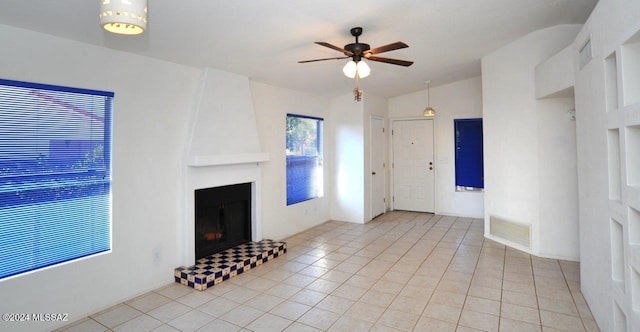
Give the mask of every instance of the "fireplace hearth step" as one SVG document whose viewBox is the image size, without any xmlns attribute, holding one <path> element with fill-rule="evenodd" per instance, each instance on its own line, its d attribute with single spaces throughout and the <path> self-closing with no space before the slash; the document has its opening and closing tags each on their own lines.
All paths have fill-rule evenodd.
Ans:
<svg viewBox="0 0 640 332">
<path fill-rule="evenodd" d="M 179 267 L 174 270 L 174 276 L 175 282 L 191 287 L 197 290 L 203 291 L 230 278 L 247 271 L 286 253 L 286 242 L 266 239 L 258 242 L 248 242 L 212 255 L 197 260 L 195 266 L 183 267 Z"/>
</svg>

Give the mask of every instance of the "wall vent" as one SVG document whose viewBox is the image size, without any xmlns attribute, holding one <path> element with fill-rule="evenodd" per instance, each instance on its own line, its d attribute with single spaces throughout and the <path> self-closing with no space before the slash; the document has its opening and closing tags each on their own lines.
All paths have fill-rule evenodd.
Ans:
<svg viewBox="0 0 640 332">
<path fill-rule="evenodd" d="M 523 246 L 530 249 L 531 247 L 530 241 L 531 237 L 531 229 L 530 225 L 527 225 L 509 221 L 494 216 L 490 216 L 490 234 L 492 235 Z"/>
<path fill-rule="evenodd" d="M 578 55 L 579 57 L 580 69 L 584 68 L 585 65 L 590 62 L 593 57 L 593 54 L 591 40 L 591 36 L 589 36 L 589 37 L 582 45 L 579 50 L 579 54 Z"/>
</svg>

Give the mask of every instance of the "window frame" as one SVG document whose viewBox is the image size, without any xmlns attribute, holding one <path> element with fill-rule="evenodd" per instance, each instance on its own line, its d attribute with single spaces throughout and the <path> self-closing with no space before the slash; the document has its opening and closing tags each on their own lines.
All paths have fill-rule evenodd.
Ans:
<svg viewBox="0 0 640 332">
<path fill-rule="evenodd" d="M 319 117 L 289 113 L 286 114 L 285 147 L 286 171 L 285 182 L 286 180 L 286 205 L 288 206 L 307 201 L 323 197 L 324 195 L 324 174 L 323 165 L 324 153 L 323 149 L 324 129 L 324 119 Z M 288 121 L 289 117 L 316 121 L 315 138 L 315 156 L 309 155 L 294 155 L 289 153 L 289 134 Z M 294 183 L 295 177 L 300 177 L 308 179 L 313 182 L 304 182 L 302 188 L 300 188 L 300 183 Z M 293 171 L 296 165 L 302 171 Z M 294 157 L 301 157 L 297 160 L 294 161 Z M 305 194 L 300 193 L 301 189 L 305 191 Z M 316 166 L 311 166 L 314 162 Z"/>
<path fill-rule="evenodd" d="M 5 155 L 0 154 L 0 161 L 5 163 L 0 173 L 0 181 L 6 185 L 0 196 L 0 233 L 5 244 L 0 244 L 5 250 L 14 243 L 11 252 L 0 254 L 5 263 L 0 263 L 0 281 L 88 257 L 112 251 L 112 215 L 111 211 L 112 183 L 112 151 L 113 101 L 115 94 L 111 92 L 21 81 L 0 79 L 0 100 L 5 99 L 4 109 L 23 113 L 5 115 L 2 119 L 20 119 L 34 128 L 46 127 L 52 133 L 44 134 L 38 133 L 12 136 L 8 134 L 3 139 L 6 144 L 1 148 Z M 97 136 L 90 128 L 81 134 L 70 135 L 63 125 L 55 125 L 65 117 L 49 111 L 53 106 L 68 109 L 88 127 L 101 128 Z M 20 89 L 29 89 L 32 94 L 43 100 L 41 105 L 35 106 L 22 98 L 27 92 Z M 12 155 L 29 154 L 42 149 L 47 149 L 48 155 L 41 154 L 34 159 Z M 78 153 L 85 152 L 83 163 L 66 154 L 68 150 Z M 34 160 L 39 161 L 41 155 L 43 159 L 41 169 L 32 168 Z M 64 156 L 57 159 L 51 156 L 57 147 Z M 46 142 L 40 148 L 35 142 Z M 14 142 L 27 142 L 13 146 Z M 28 211 L 24 216 L 18 213 Z M 21 161 L 28 166 L 20 166 Z M 92 107 L 83 109 L 87 104 Z M 66 148 L 59 148 L 66 143 Z"/>
</svg>

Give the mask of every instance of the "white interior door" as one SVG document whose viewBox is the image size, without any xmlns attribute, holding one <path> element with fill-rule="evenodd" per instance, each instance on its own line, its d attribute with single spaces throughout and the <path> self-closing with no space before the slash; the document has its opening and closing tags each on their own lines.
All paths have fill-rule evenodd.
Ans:
<svg viewBox="0 0 640 332">
<path fill-rule="evenodd" d="M 385 198 L 385 165 L 384 156 L 385 154 L 384 119 L 372 117 L 370 127 L 371 149 L 370 153 L 371 163 L 371 191 L 370 195 L 371 203 L 371 219 L 384 213 L 386 205 Z"/>
<path fill-rule="evenodd" d="M 435 212 L 434 175 L 433 120 L 401 120 L 393 121 L 392 139 L 393 143 L 393 177 L 394 181 L 393 188 L 393 207 L 397 210 L 403 210 L 425 212 Z"/>
</svg>

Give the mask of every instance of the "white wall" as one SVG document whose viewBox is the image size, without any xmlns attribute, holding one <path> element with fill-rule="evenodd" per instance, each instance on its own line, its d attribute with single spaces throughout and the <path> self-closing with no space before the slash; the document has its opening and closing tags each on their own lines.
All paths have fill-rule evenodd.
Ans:
<svg viewBox="0 0 640 332">
<path fill-rule="evenodd" d="M 531 249 L 521 248 L 538 255 L 575 260 L 579 258 L 577 240 L 578 235 L 575 176 L 562 177 L 575 171 L 575 146 L 571 142 L 576 139 L 566 112 L 570 107 L 568 100 L 558 101 L 536 100 L 535 68 L 571 43 L 580 29 L 580 25 L 560 25 L 531 33 L 482 58 L 482 85 L 483 89 L 485 186 L 485 235 L 503 243 L 502 238 L 492 237 L 489 233 L 489 216 L 495 216 L 509 221 L 530 225 L 532 230 Z M 555 192 L 557 188 L 562 188 L 563 194 Z"/>
<path fill-rule="evenodd" d="M 539 218 L 538 255 L 545 257 L 551 257 L 562 258 L 577 261 L 579 257 L 578 193 L 576 139 L 576 122 L 572 120 L 569 111 L 575 108 L 574 97 L 538 100 L 537 115 L 537 131 L 539 135 L 537 145 L 537 159 L 539 166 L 538 218 Z"/>
<path fill-rule="evenodd" d="M 453 119 L 476 118 L 482 117 L 482 84 L 480 76 L 445 85 L 430 88 L 431 106 L 436 110 L 435 127 L 435 154 L 436 169 L 435 208 L 437 214 L 482 218 L 483 214 L 483 192 L 455 192 L 455 160 Z M 390 120 L 411 117 L 421 117 L 424 109 L 427 105 L 427 89 L 417 92 L 389 99 L 388 103 Z"/>
<path fill-rule="evenodd" d="M 329 114 L 329 103 L 327 99 L 308 94 L 255 82 L 251 82 L 253 101 L 262 151 L 270 154 L 270 160 L 262 164 L 262 204 L 263 238 L 281 239 L 324 222 L 330 218 L 330 205 L 333 184 L 330 171 L 333 156 L 331 143 L 329 139 L 332 128 L 332 123 Z M 286 170 L 285 137 L 286 113 L 298 114 L 324 118 L 324 197 L 295 204 L 290 206 L 286 206 Z"/>
<path fill-rule="evenodd" d="M 535 68 L 536 96 L 538 99 L 560 97 L 569 97 L 573 98 L 574 79 L 573 64 L 574 51 L 572 45 L 570 45 L 546 60 Z"/>
<path fill-rule="evenodd" d="M 343 96 L 332 99 L 330 107 L 330 116 L 332 120 L 332 128 L 329 132 L 332 138 L 333 153 L 332 172 L 332 185 L 333 191 L 331 201 L 331 219 L 359 223 L 365 223 L 365 196 L 364 185 L 365 181 L 364 170 L 365 166 L 364 143 L 365 135 L 363 102 L 355 102 L 351 93 Z"/>
<path fill-rule="evenodd" d="M 624 103 L 625 93 L 623 85 L 632 80 L 638 81 L 640 73 L 636 68 L 625 68 L 627 64 L 640 63 L 640 55 L 636 54 L 635 60 L 620 58 L 624 54 L 622 45 L 632 36 L 636 34 L 636 46 L 640 39 L 640 21 L 638 17 L 640 2 L 636 0 L 608 0 L 599 2 L 573 44 L 574 55 L 591 35 L 594 57 L 584 68 L 580 69 L 575 56 L 575 81 L 578 157 L 581 278 L 582 291 L 601 330 L 614 332 L 614 314 L 617 305 L 627 318 L 627 331 L 640 331 L 640 314 L 637 307 L 640 302 L 640 279 L 632 277 L 632 268 L 640 272 L 640 252 L 637 245 L 630 244 L 632 238 L 638 235 L 638 220 L 632 220 L 631 208 L 640 211 L 640 187 L 631 185 L 624 181 L 629 170 L 624 157 L 617 164 L 611 163 L 622 175 L 620 179 L 609 179 L 609 172 L 615 173 L 616 169 L 609 169 L 608 162 L 607 133 L 609 129 L 618 129 L 621 136 L 619 142 L 623 148 L 628 142 L 625 133 L 630 126 L 640 126 L 640 103 Z M 623 226 L 623 243 L 618 243 L 624 248 L 621 260 L 624 270 L 624 279 L 621 284 L 612 280 L 612 256 L 611 222 L 612 217 Z M 605 73 L 605 60 L 612 53 L 616 59 L 617 64 L 611 76 Z M 609 184 L 616 182 L 621 191 L 617 198 L 609 200 Z M 638 150 L 630 151 L 628 157 L 640 154 Z M 611 103 L 607 102 L 607 90 L 612 92 L 610 96 Z M 640 95 L 640 89 L 636 88 L 636 97 Z"/>
<path fill-rule="evenodd" d="M 540 176 L 539 205 L 539 238 L 540 256 L 555 256 L 559 253 L 566 252 L 566 248 L 579 248 L 577 213 L 578 197 L 575 113 L 574 90 L 574 47 L 570 45 L 535 67 L 536 97 L 537 97 L 538 133 L 544 133 L 538 140 L 538 161 L 540 165 L 553 165 L 553 167 L 540 167 Z M 556 208 L 559 201 L 568 208 L 561 209 Z M 575 260 L 578 256 L 570 257 Z M 571 255 L 578 255 L 576 251 Z"/>
<path fill-rule="evenodd" d="M 234 155 L 261 152 L 249 81 L 247 77 L 206 67 L 202 72 L 202 77 L 199 88 L 199 96 L 194 113 L 193 129 L 190 134 L 189 156 L 208 155 Z M 216 143 L 225 141 L 225 144 Z"/>
<path fill-rule="evenodd" d="M 71 322 L 116 303 L 173 281 L 172 271 L 178 264 L 178 221 L 181 217 L 181 177 L 184 145 L 188 125 L 185 110 L 192 109 L 199 73 L 196 69 L 70 41 L 46 35 L 0 25 L 0 44 L 4 45 L 0 70 L 2 78 L 115 92 L 113 124 L 113 197 L 112 252 L 0 281 L 0 293 L 3 299 L 0 304 L 0 312 L 29 313 L 45 312 L 68 313 Z M 50 330 L 61 323 L 47 323 L 12 324 L 0 321 L 0 330 Z"/>
</svg>

